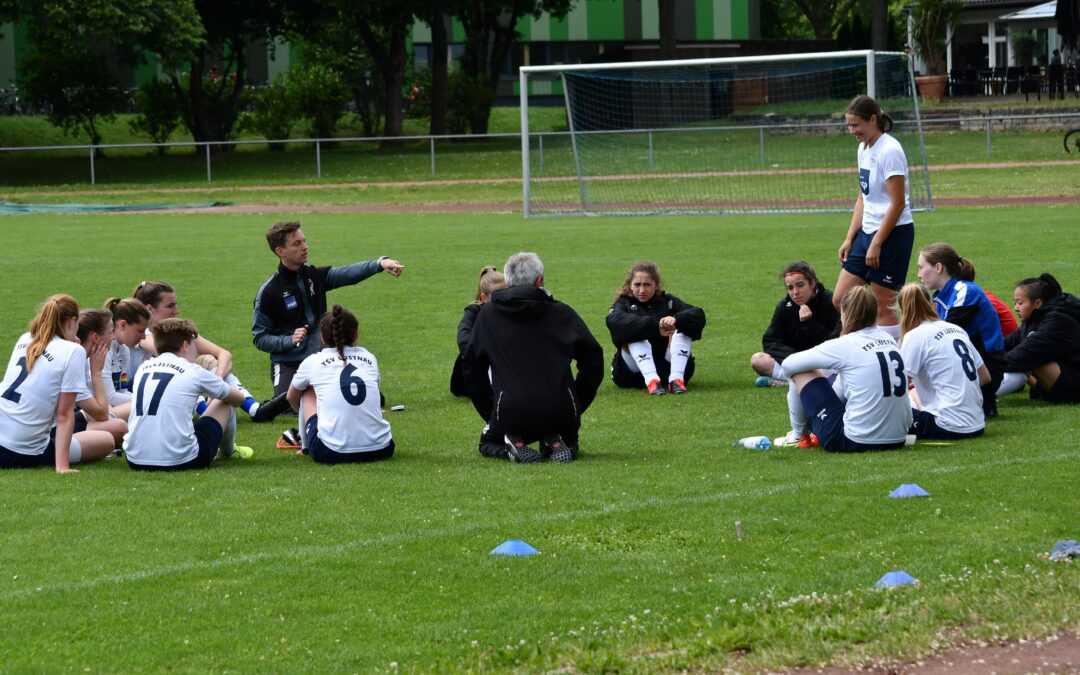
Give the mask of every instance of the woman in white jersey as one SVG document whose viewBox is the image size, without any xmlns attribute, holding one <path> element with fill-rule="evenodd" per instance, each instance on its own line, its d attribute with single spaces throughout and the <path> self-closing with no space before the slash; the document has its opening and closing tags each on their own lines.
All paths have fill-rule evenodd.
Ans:
<svg viewBox="0 0 1080 675">
<path fill-rule="evenodd" d="M 141 360 L 136 360 L 133 351 L 142 339 L 149 324 L 150 314 L 144 304 L 133 298 L 122 299 L 114 297 L 105 302 L 104 308 L 111 313 L 113 320 L 113 337 L 108 351 L 102 376 L 110 411 L 118 417 L 126 420 L 130 412 L 134 374 Z"/>
<path fill-rule="evenodd" d="M 60 294 L 46 300 L 24 334 L 18 339 L 0 386 L 0 468 L 19 468 L 52 465 L 58 473 L 72 472 L 70 464 L 101 459 L 113 451 L 114 442 L 111 435 L 102 431 L 74 432 L 75 396 L 84 390 L 86 379 L 86 353 L 75 341 L 80 310 L 74 298 Z"/>
<path fill-rule="evenodd" d="M 922 285 L 912 283 L 904 286 L 898 295 L 901 332 L 901 354 L 907 373 L 914 385 L 912 433 L 921 438 L 959 439 L 978 436 L 983 433 L 985 422 L 982 386 L 990 382 L 991 375 L 982 358 L 963 328 L 940 319 L 927 291 Z"/>
<path fill-rule="evenodd" d="M 320 463 L 366 462 L 391 458 L 395 448 L 389 423 L 381 415 L 379 391 L 380 378 L 377 360 L 369 351 L 356 345 L 358 337 L 358 321 L 351 312 L 339 305 L 334 305 L 331 311 L 325 314 L 320 323 L 321 335 L 325 349 L 309 356 L 300 364 L 287 393 L 290 404 L 300 412 L 305 443 L 302 452 Z"/>
<path fill-rule="evenodd" d="M 200 335 L 196 341 L 197 352 L 201 358 L 197 362 L 212 370 L 229 385 L 238 388 L 245 397 L 240 407 L 256 422 L 269 422 L 288 407 L 284 395 L 259 404 L 233 373 L 233 357 L 232 353 Z M 180 312 L 174 287 L 162 281 L 143 281 L 135 289 L 132 296 L 145 304 L 150 313 L 150 329 L 161 321 L 177 317 Z M 146 336 L 133 351 L 136 365 L 157 355 L 149 328 Z M 197 411 L 200 415 L 205 410 L 206 402 L 200 402 Z"/>
<path fill-rule="evenodd" d="M 850 102 L 845 112 L 845 119 L 848 130 L 859 141 L 858 154 L 859 190 L 847 235 L 837 254 L 843 266 L 834 291 L 833 300 L 836 307 L 851 288 L 869 283 L 878 305 L 878 325 L 896 339 L 900 336 L 896 316 L 892 309 L 898 289 L 904 285 L 914 240 L 914 227 L 909 204 L 909 187 L 907 161 L 902 146 L 889 133 L 894 122 L 871 97 L 859 95 Z"/>
<path fill-rule="evenodd" d="M 797 436 L 804 436 L 808 428 L 826 450 L 836 452 L 884 450 L 902 447 L 912 420 L 912 414 L 904 365 L 898 346 L 890 335 L 876 326 L 878 311 L 876 299 L 866 287 L 860 286 L 850 290 L 840 303 L 841 336 L 786 358 L 782 364 L 784 373 L 794 384 L 797 393 L 788 397 L 793 430 Z M 836 371 L 837 377 L 831 385 L 823 370 Z"/>
<path fill-rule="evenodd" d="M 75 431 L 80 432 L 89 429 L 109 432 L 114 437 L 115 447 L 119 447 L 127 428 L 126 420 L 111 415 L 102 373 L 113 336 L 113 325 L 111 313 L 103 309 L 88 309 L 80 312 L 77 334 L 77 340 L 87 354 L 86 365 L 87 369 L 85 390 L 76 396 L 77 412 L 75 416 Z"/>
</svg>

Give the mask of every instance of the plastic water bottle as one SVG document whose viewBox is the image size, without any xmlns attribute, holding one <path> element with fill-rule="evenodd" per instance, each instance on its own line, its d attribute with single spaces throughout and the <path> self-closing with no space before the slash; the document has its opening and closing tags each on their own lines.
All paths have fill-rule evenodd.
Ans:
<svg viewBox="0 0 1080 675">
<path fill-rule="evenodd" d="M 733 443 L 733 447 L 738 447 L 740 446 L 747 449 L 768 450 L 773 446 L 769 438 L 765 436 L 752 436 L 750 437 L 745 437 Z"/>
</svg>

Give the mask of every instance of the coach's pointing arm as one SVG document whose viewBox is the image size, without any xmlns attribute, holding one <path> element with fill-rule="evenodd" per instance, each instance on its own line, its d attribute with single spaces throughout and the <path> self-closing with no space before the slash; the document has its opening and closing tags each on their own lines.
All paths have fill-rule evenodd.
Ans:
<svg viewBox="0 0 1080 675">
<path fill-rule="evenodd" d="M 395 277 L 400 276 L 404 266 L 396 260 L 384 256 L 378 259 L 359 262 L 348 265 L 330 268 L 327 277 L 327 290 L 338 288 L 358 283 L 380 272 L 384 271 Z"/>
</svg>

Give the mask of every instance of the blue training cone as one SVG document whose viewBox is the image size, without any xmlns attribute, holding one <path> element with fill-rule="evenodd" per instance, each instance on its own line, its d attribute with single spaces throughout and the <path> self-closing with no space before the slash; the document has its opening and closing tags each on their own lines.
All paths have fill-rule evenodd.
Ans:
<svg viewBox="0 0 1080 675">
<path fill-rule="evenodd" d="M 931 495 L 917 484 L 902 484 L 888 495 L 891 498 L 924 497 L 930 496 Z"/>
<path fill-rule="evenodd" d="M 891 571 L 882 576 L 874 585 L 875 589 L 889 588 L 897 586 L 916 584 L 917 580 L 907 573 L 901 570 Z"/>
<path fill-rule="evenodd" d="M 527 556 L 539 554 L 540 552 L 525 542 L 520 540 L 508 540 L 491 551 L 491 555 L 520 556 Z"/>
</svg>

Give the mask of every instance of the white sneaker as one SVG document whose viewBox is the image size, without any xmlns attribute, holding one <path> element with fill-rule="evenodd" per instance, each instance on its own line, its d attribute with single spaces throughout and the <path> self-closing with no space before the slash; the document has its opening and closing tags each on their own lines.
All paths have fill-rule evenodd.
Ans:
<svg viewBox="0 0 1080 675">
<path fill-rule="evenodd" d="M 794 430 L 788 432 L 785 436 L 774 439 L 773 444 L 774 447 L 797 447 L 800 437 Z"/>
</svg>

